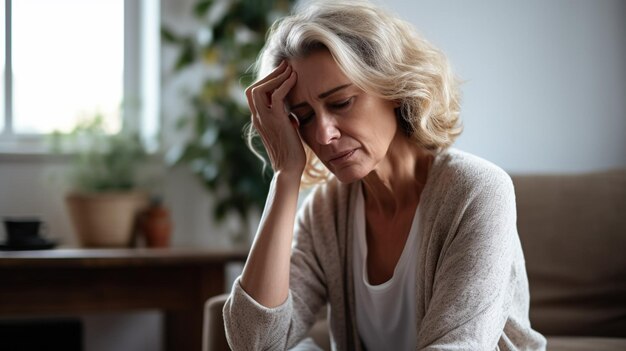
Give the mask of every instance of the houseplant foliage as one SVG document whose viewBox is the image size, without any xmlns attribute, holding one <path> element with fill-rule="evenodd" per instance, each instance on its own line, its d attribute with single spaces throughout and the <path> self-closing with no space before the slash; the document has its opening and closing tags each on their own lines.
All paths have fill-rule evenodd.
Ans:
<svg viewBox="0 0 626 351">
<path fill-rule="evenodd" d="M 69 133 L 54 132 L 51 137 L 53 151 L 74 154 L 70 180 L 75 191 L 94 192 L 129 191 L 137 187 L 137 170 L 147 158 L 147 154 L 138 134 L 123 130 L 117 133 L 111 133 L 106 130 L 103 117 L 99 115 L 80 121 Z"/>
<path fill-rule="evenodd" d="M 69 133 L 54 132 L 51 137 L 53 151 L 71 154 L 72 164 L 69 179 L 72 189 L 66 196 L 66 204 L 75 230 L 82 245 L 90 247 L 122 247 L 130 245 L 136 218 L 140 211 L 148 205 L 148 194 L 137 189 L 137 171 L 148 157 L 138 134 L 124 131 L 112 134 L 105 129 L 102 116 L 96 115 L 95 117 L 82 121 Z"/>
<path fill-rule="evenodd" d="M 178 74 L 200 64 L 210 73 L 204 77 L 200 89 L 189 93 L 187 97 L 191 113 L 179 119 L 177 127 L 188 132 L 189 136 L 182 144 L 173 148 L 168 158 L 172 164 L 187 164 L 214 198 L 213 217 L 220 222 L 229 212 L 234 212 L 244 219 L 248 219 L 251 210 L 262 208 L 269 186 L 270 174 L 261 175 L 262 163 L 247 149 L 242 130 L 250 120 L 249 110 L 245 101 L 244 90 L 254 79 L 251 68 L 264 44 L 265 34 L 274 20 L 289 11 L 292 0 L 225 0 L 221 1 L 199 0 L 193 6 L 193 14 L 202 24 L 196 33 L 179 34 L 166 27 L 161 28 L 163 43 L 177 48 L 178 56 L 173 71 Z"/>
</svg>

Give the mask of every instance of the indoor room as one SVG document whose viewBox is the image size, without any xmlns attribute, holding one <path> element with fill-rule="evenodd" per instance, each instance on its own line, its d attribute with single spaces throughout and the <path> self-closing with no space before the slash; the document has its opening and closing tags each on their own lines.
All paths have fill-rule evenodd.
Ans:
<svg viewBox="0 0 626 351">
<path fill-rule="evenodd" d="M 413 349 L 519 349 L 561 351 L 626 349 L 626 74 L 626 2 L 618 0 L 480 0 L 368 0 L 364 2 L 273 0 L 0 0 L 0 63 L 4 67 L 0 91 L 0 350 L 161 350 L 294 349 L 298 350 L 410 349 L 393 335 L 405 336 Z M 367 339 L 368 330 L 384 330 L 365 315 L 352 267 L 353 254 L 370 292 L 395 278 L 402 262 L 416 262 L 409 296 L 418 296 L 405 306 L 415 328 L 391 328 Z M 367 35 L 388 51 L 355 41 Z M 289 234 L 276 239 L 271 234 L 286 228 Z M 316 33 L 324 18 L 330 29 Z M 414 51 L 414 62 L 402 61 Z M 467 172 L 459 164 L 476 165 Z M 414 74 L 416 81 L 398 81 Z M 377 17 L 379 24 L 362 24 Z M 489 242 L 471 246 L 482 237 Z"/>
</svg>

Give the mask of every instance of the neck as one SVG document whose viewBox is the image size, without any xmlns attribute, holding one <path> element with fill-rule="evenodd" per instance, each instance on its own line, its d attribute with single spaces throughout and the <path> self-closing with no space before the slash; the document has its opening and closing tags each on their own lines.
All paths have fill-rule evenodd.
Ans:
<svg viewBox="0 0 626 351">
<path fill-rule="evenodd" d="M 431 165 L 433 157 L 430 153 L 417 147 L 408 137 L 399 132 L 390 145 L 385 158 L 375 169 L 363 179 L 365 201 L 368 209 L 387 216 L 393 217 L 404 209 L 415 209 L 426 181 L 427 175 Z"/>
</svg>

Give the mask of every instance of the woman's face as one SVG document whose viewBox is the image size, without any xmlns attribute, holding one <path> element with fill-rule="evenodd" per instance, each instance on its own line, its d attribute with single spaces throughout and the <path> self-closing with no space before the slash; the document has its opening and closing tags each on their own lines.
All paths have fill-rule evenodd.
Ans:
<svg viewBox="0 0 626 351">
<path fill-rule="evenodd" d="M 297 75 L 297 82 L 287 97 L 287 103 L 292 113 L 298 118 L 300 125 L 299 129 L 301 137 L 323 163 L 340 181 L 347 183 L 361 179 L 373 171 L 384 158 L 398 128 L 394 110 L 396 103 L 370 95 L 356 86 L 344 75 L 327 50 L 319 50 L 302 59 L 293 59 L 289 62 Z"/>
</svg>

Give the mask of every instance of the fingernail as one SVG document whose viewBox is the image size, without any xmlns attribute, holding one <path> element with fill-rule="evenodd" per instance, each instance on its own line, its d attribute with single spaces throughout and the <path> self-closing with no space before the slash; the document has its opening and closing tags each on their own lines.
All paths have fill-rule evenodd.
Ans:
<svg viewBox="0 0 626 351">
<path fill-rule="evenodd" d="M 300 125 L 299 119 L 297 117 L 293 112 L 290 112 L 289 114 L 289 118 L 290 117 L 292 121 L 294 121 L 297 126 L 299 127 Z"/>
</svg>

